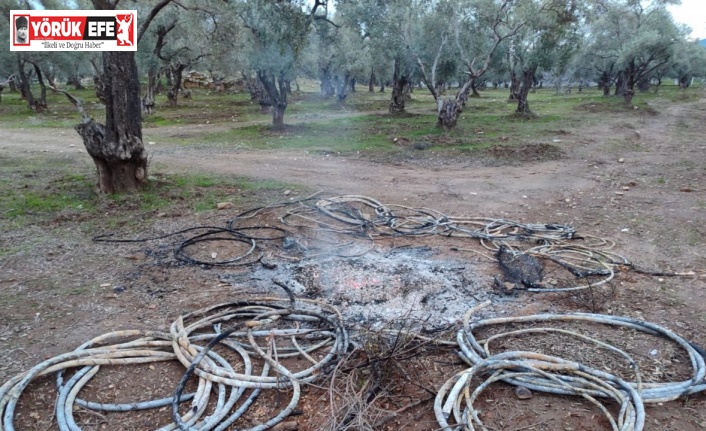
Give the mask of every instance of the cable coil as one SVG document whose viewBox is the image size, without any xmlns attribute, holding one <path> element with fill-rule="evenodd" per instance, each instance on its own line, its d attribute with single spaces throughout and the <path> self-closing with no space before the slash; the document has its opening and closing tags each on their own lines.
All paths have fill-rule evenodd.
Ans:
<svg viewBox="0 0 706 431">
<path fill-rule="evenodd" d="M 312 300 L 288 298 L 258 297 L 251 300 L 215 305 L 180 316 L 171 326 L 169 333 L 137 330 L 112 332 L 87 341 L 75 350 L 46 360 L 9 380 L 0 387 L 0 431 L 13 431 L 17 404 L 24 390 L 39 377 L 57 372 L 57 399 L 55 415 L 60 431 L 81 431 L 74 418 L 75 406 L 102 412 L 127 412 L 172 406 L 172 423 L 163 426 L 157 431 L 187 430 L 222 431 L 241 418 L 263 390 L 291 388 L 291 398 L 287 406 L 271 418 L 249 430 L 258 431 L 269 429 L 291 414 L 298 405 L 302 384 L 310 383 L 324 376 L 348 349 L 348 335 L 339 312 L 335 307 Z M 99 403 L 78 398 L 78 394 L 105 365 L 146 364 L 176 360 L 188 369 L 172 397 L 121 404 Z M 291 371 L 281 363 L 281 359 L 295 356 L 303 358 L 311 364 L 306 369 Z M 235 353 L 240 362 L 237 366 L 213 349 L 217 347 Z M 197 376 L 198 384 L 195 393 L 182 393 L 192 374 Z M 253 374 L 253 359 L 262 362 L 262 372 L 258 375 Z M 191 406 L 186 413 L 179 413 L 179 405 L 190 400 Z M 78 369 L 67 381 L 64 375 L 68 369 Z M 229 330 L 221 331 L 223 324 L 231 325 Z M 234 406 L 246 396 L 239 408 Z M 216 399 L 210 397 L 215 391 Z"/>
</svg>

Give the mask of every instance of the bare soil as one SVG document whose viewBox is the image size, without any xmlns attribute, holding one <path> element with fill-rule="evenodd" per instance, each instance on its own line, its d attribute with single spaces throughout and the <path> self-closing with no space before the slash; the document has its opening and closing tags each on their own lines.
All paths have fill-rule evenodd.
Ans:
<svg viewBox="0 0 706 431">
<path fill-rule="evenodd" d="M 495 147 L 482 154 L 462 156 L 411 147 L 406 155 L 380 161 L 357 155 L 314 154 L 298 150 L 259 150 L 177 147 L 168 145 L 170 136 L 186 133 L 182 128 L 144 129 L 155 172 L 211 172 L 292 183 L 329 195 L 367 195 L 387 204 L 432 208 L 449 215 L 505 218 L 526 223 L 557 223 L 573 225 L 579 233 L 615 240 L 617 252 L 643 268 L 697 273 L 695 277 L 648 276 L 626 269 L 607 287 L 580 294 L 519 294 L 509 297 L 494 295 L 491 275 L 497 272 L 494 262 L 476 254 L 454 252 L 442 238 L 422 238 L 402 244 L 411 247 L 426 246 L 435 250 L 435 259 L 458 261 L 485 267 L 479 276 L 493 304 L 478 316 L 584 311 L 630 316 L 663 325 L 702 347 L 706 345 L 706 145 L 703 140 L 706 99 L 692 103 L 655 105 L 651 112 L 608 113 L 600 126 L 557 131 L 555 140 L 535 145 Z M 22 250 L 0 261 L 0 344 L 5 359 L 0 365 L 0 383 L 48 357 L 71 351 L 89 338 L 118 329 L 165 329 L 179 314 L 217 303 L 232 301 L 250 294 L 247 282 L 231 283 L 249 269 L 178 265 L 170 255 L 174 242 L 123 244 L 96 243 L 79 229 L 81 220 L 69 219 L 9 231 L 0 241 Z M 436 430 L 429 397 L 448 379 L 465 367 L 451 349 L 427 346 L 410 354 L 379 359 L 387 383 L 368 412 L 382 430 Z M 610 427 L 594 406 L 583 400 L 535 393 L 529 400 L 518 399 L 510 385 L 491 385 L 478 406 L 491 430 L 604 430 Z M 92 382 L 85 397 L 123 401 L 169 395 L 181 373 L 177 365 L 155 369 L 147 367 L 114 367 Z M 91 164 L 78 136 L 70 130 L 1 129 L 0 157 L 31 157 L 51 163 L 62 158 Z M 350 402 L 344 386 L 369 379 L 354 368 L 340 377 L 339 395 L 330 396 L 328 383 L 307 389 L 294 420 L 301 431 L 323 429 L 332 419 L 331 398 L 337 406 Z M 647 430 L 706 430 L 706 393 L 647 407 Z M 659 382 L 682 378 L 688 370 L 679 352 L 652 339 L 631 337 L 630 350 L 640 358 L 649 377 Z M 46 430 L 57 426 L 50 421 L 53 404 L 52 379 L 46 378 L 33 385 L 21 401 L 17 429 Z M 169 409 L 137 414 L 94 414 L 83 410 L 77 413 L 83 429 L 150 429 L 169 420 Z M 195 225 L 224 226 L 227 219 L 248 208 L 234 208 L 228 211 L 194 214 L 187 211 L 162 215 L 151 231 L 165 233 Z M 534 341 L 503 342 L 509 349 L 524 344 L 551 353 L 570 354 L 595 366 L 612 361 L 598 358 L 592 349 L 563 348 L 552 338 Z M 265 395 L 243 426 L 269 416 L 289 400 L 286 392 Z M 621 339 L 608 328 L 593 328 L 601 338 Z M 401 244 L 390 240 L 377 243 L 377 251 L 391 250 Z M 369 362 L 372 357 L 356 357 L 353 363 Z M 304 197 L 282 194 L 282 200 Z M 188 133 L 212 130 L 204 126 Z M 120 232 L 136 236 L 143 232 Z"/>
</svg>

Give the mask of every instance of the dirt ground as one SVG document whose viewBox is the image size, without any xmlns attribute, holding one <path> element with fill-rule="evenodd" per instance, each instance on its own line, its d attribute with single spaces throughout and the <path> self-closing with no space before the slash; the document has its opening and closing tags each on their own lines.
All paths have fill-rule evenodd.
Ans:
<svg viewBox="0 0 706 431">
<path fill-rule="evenodd" d="M 299 150 L 248 150 L 244 149 L 169 147 L 169 137 L 184 133 L 183 127 L 144 129 L 154 172 L 211 172 L 292 183 L 328 195 L 367 195 L 384 203 L 429 208 L 454 216 L 500 218 L 529 223 L 557 223 L 571 225 L 581 234 L 613 239 L 615 251 L 642 268 L 695 273 L 692 277 L 649 276 L 625 269 L 608 285 L 590 293 L 496 295 L 491 284 L 495 263 L 476 254 L 454 253 L 442 239 L 421 239 L 403 245 L 431 247 L 439 258 L 485 265 L 482 276 L 492 303 L 480 316 L 584 311 L 628 316 L 663 325 L 695 344 L 706 347 L 706 144 L 702 137 L 706 120 L 706 98 L 699 101 L 654 107 L 658 114 L 631 113 L 607 117 L 600 126 L 558 131 L 551 145 L 561 149 L 560 158 L 530 145 L 512 151 L 490 150 L 495 162 L 412 149 L 407 156 L 379 161 L 357 155 L 315 154 Z M 90 241 L 75 220 L 17 229 L 1 240 L 24 250 L 0 261 L 0 348 L 6 355 L 0 366 L 0 383 L 46 358 L 70 351 L 91 337 L 120 329 L 151 329 L 164 331 L 179 314 L 248 295 L 247 285 L 227 282 L 245 269 L 176 265 L 168 255 L 170 242 L 107 245 Z M 465 367 L 451 348 L 425 346 L 404 358 L 395 356 L 383 370 L 396 381 L 376 394 L 375 408 L 367 412 L 378 421 L 377 429 L 436 430 L 430 397 L 446 380 Z M 493 384 L 477 405 L 490 430 L 610 430 L 597 408 L 584 400 L 536 393 L 528 400 L 518 399 L 510 385 Z M 88 396 L 129 400 L 136 395 L 169 396 L 182 371 L 177 365 L 161 367 L 117 367 L 89 384 Z M 55 160 L 59 157 L 91 163 L 77 135 L 69 130 L 3 129 L 0 156 Z M 676 400 L 647 406 L 647 430 L 706 430 L 706 394 L 702 393 Z M 19 429 L 46 430 L 56 426 L 49 413 L 53 407 L 52 379 L 46 378 L 33 385 L 20 402 Z M 637 339 L 632 346 L 654 378 L 668 381 L 688 372 L 687 359 L 652 340 Z M 77 413 L 83 429 L 149 429 L 165 423 L 170 413 L 163 409 L 155 413 L 96 415 L 83 410 Z M 321 387 L 309 387 L 291 420 L 302 430 L 324 429 L 331 419 L 328 381 Z M 207 214 L 167 214 L 154 225 L 157 231 L 168 232 L 199 224 L 221 225 L 245 207 Z M 287 403 L 286 393 L 266 394 L 249 420 L 251 425 Z M 590 348 L 573 354 L 598 366 L 603 362 Z M 379 251 L 399 245 L 388 240 L 375 245 Z M 603 328 L 605 337 L 619 337 L 608 328 Z M 283 200 L 304 196 L 282 195 Z M 336 401 L 347 400 L 339 391 Z"/>
</svg>

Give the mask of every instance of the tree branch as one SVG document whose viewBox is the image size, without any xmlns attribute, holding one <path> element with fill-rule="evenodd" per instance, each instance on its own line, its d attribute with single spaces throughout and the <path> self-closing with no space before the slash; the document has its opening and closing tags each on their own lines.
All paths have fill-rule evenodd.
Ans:
<svg viewBox="0 0 706 431">
<path fill-rule="evenodd" d="M 173 56 L 173 54 L 170 58 L 166 58 L 162 53 L 162 48 L 167 44 L 164 40 L 166 36 L 169 32 L 175 28 L 176 24 L 176 20 L 167 27 L 160 25 L 155 33 L 156 33 L 158 37 L 156 42 L 154 51 L 153 51 L 158 58 L 164 61 L 169 62 Z"/>
<path fill-rule="evenodd" d="M 169 4 L 173 0 L 162 0 L 157 4 L 156 4 L 140 27 L 138 31 L 137 41 L 139 45 L 139 43 L 149 26 L 152 21 L 161 10 Z M 95 4 L 95 2 L 101 0 L 93 0 Z"/>
<path fill-rule="evenodd" d="M 51 85 L 51 88 L 55 91 L 59 92 L 67 96 L 67 97 L 71 102 L 78 110 L 82 117 L 82 123 L 86 124 L 90 122 L 92 119 L 87 113 L 83 107 L 81 102 L 67 91 L 60 89 L 54 85 Z"/>
</svg>

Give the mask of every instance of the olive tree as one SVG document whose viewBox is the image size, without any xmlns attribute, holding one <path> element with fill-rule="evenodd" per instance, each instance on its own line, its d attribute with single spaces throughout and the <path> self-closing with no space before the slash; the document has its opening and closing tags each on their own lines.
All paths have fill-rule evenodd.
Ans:
<svg viewBox="0 0 706 431">
<path fill-rule="evenodd" d="M 684 89 L 689 87 L 693 77 L 704 77 L 706 74 L 706 49 L 697 42 L 692 42 L 684 40 L 677 44 L 675 48 L 674 56 L 669 69 L 677 81 L 680 89 Z"/>
<path fill-rule="evenodd" d="M 244 27 L 249 30 L 250 46 L 248 57 L 250 67 L 256 74 L 272 104 L 273 128 L 280 129 L 284 127 L 284 114 L 288 105 L 287 96 L 290 86 L 290 81 L 293 80 L 298 60 L 307 44 L 315 20 L 330 22 L 327 9 L 328 4 L 327 0 L 316 0 L 310 8 L 305 0 L 285 0 L 274 2 L 267 0 L 238 1 L 234 5 Z"/>
<path fill-rule="evenodd" d="M 438 120 L 437 124 L 445 130 L 455 127 L 458 119 L 463 110 L 475 83 L 484 75 L 491 65 L 500 44 L 516 34 L 526 23 L 513 18 L 513 12 L 521 2 L 510 0 L 460 0 L 456 2 L 439 2 L 436 6 L 439 15 L 430 15 L 431 19 L 437 22 L 435 34 L 437 47 L 433 60 L 424 61 L 423 55 L 417 54 L 416 61 L 424 82 L 436 101 Z M 442 57 L 450 43 L 465 72 L 465 78 L 454 98 L 446 98 L 436 89 L 437 73 Z M 449 17 L 454 17 L 450 23 L 444 23 Z M 443 7 L 443 12 L 438 11 Z"/>
<path fill-rule="evenodd" d="M 595 5 L 594 18 L 591 26 L 589 43 L 591 55 L 602 63 L 602 81 L 609 79 L 611 74 L 615 72 L 616 94 L 622 96 L 626 103 L 630 103 L 635 93 L 634 87 L 639 81 L 670 61 L 674 53 L 675 46 L 682 37 L 670 14 L 666 9 L 666 5 L 678 2 L 678 0 L 654 0 L 650 1 L 630 0 L 605 0 Z"/>
<path fill-rule="evenodd" d="M 416 74 L 416 66 L 414 58 L 410 53 L 406 36 L 415 24 L 419 11 L 427 1 L 421 0 L 343 0 L 338 3 L 342 21 L 356 29 L 366 42 L 373 64 L 369 80 L 372 88 L 372 80 L 379 79 L 382 93 L 386 81 L 390 80 L 392 93 L 389 105 L 389 112 L 393 114 L 400 114 L 405 112 L 405 103 L 409 95 L 409 90 Z"/>
<path fill-rule="evenodd" d="M 76 126 L 76 130 L 81 136 L 87 151 L 93 160 L 97 170 L 99 190 L 104 193 L 134 192 L 147 182 L 147 167 L 148 156 L 142 141 L 140 87 L 134 51 L 121 51 L 115 52 L 107 51 L 102 53 L 102 67 L 100 79 L 102 98 L 105 102 L 105 125 L 84 116 L 84 122 Z M 137 37 L 138 44 L 153 19 L 171 0 L 161 0 L 155 4 L 139 27 Z M 93 6 L 99 10 L 115 10 L 120 0 L 92 0 Z"/>
<path fill-rule="evenodd" d="M 527 98 L 530 90 L 534 84 L 538 71 L 542 69 L 548 70 L 555 66 L 556 71 L 567 68 L 580 42 L 578 34 L 578 6 L 577 1 L 555 0 L 525 0 L 514 12 L 512 19 L 524 24 L 516 34 L 509 38 L 510 42 L 509 57 L 512 61 L 509 69 L 518 76 L 517 85 L 513 90 L 512 98 L 517 101 L 516 113 L 527 116 L 532 115 Z"/>
</svg>

